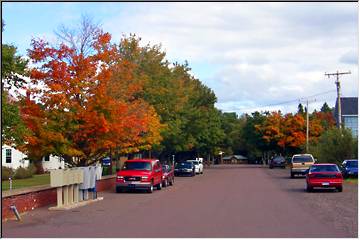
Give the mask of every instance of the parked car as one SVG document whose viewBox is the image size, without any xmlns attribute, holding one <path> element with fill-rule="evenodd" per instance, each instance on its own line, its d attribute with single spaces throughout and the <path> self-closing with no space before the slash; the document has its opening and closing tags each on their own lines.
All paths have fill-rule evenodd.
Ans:
<svg viewBox="0 0 360 240">
<path fill-rule="evenodd" d="M 295 175 L 306 175 L 309 168 L 310 167 L 316 162 L 311 154 L 296 154 L 295 156 L 294 154 L 291 160 L 290 173 L 291 178 L 294 178 Z"/>
<path fill-rule="evenodd" d="M 340 170 L 336 164 L 330 164 L 326 163 L 324 164 L 315 164 L 310 167 L 307 174 L 306 175 L 306 189 L 309 193 L 310 192 L 315 188 L 334 188 L 338 190 L 340 192 L 342 192 L 343 177 Z"/>
<path fill-rule="evenodd" d="M 351 159 L 347 160 L 344 160 L 341 166 L 342 168 L 342 173 L 344 178 L 353 177 L 358 177 L 358 160 L 356 159 Z"/>
<path fill-rule="evenodd" d="M 175 165 L 175 169 L 174 170 L 175 176 L 186 175 L 191 176 L 195 176 L 195 165 L 191 162 L 180 162 Z"/>
<path fill-rule="evenodd" d="M 198 174 L 203 174 L 203 164 L 201 160 L 201 162 L 198 160 L 187 160 L 187 162 L 192 162 L 194 164 L 195 168 L 195 173 Z"/>
<path fill-rule="evenodd" d="M 270 160 L 269 164 L 269 168 L 271 169 L 275 167 L 278 167 L 285 168 L 286 162 L 285 158 L 282 156 L 276 156 Z"/>
<path fill-rule="evenodd" d="M 155 186 L 159 191 L 162 186 L 162 180 L 163 172 L 162 167 L 159 160 L 153 159 L 137 159 L 135 160 L 127 160 L 124 164 L 122 169 L 117 172 L 116 183 L 116 192 L 121 192 L 125 190 L 145 190 L 150 193 L 152 193 Z"/>
<path fill-rule="evenodd" d="M 172 164 L 171 166 L 166 164 L 164 165 L 162 165 L 163 171 L 162 181 L 162 185 L 163 187 L 167 187 L 169 185 L 173 185 L 174 183 L 174 167 Z"/>
</svg>

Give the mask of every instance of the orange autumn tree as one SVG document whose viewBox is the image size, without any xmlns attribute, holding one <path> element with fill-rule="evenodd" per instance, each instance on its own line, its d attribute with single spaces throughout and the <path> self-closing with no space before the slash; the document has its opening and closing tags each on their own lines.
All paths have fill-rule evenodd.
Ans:
<svg viewBox="0 0 360 240">
<path fill-rule="evenodd" d="M 31 77 L 33 86 L 28 88 L 28 94 L 21 110 L 23 119 L 33 133 L 27 136 L 26 149 L 36 157 L 41 155 L 52 154 L 64 157 L 65 161 L 71 165 L 88 165 L 100 159 L 110 148 L 119 147 L 124 152 L 135 152 L 158 143 L 161 139 L 159 135 L 160 125 L 158 117 L 152 107 L 142 100 L 135 97 L 141 89 L 138 83 L 121 85 L 122 77 L 131 82 L 131 77 L 132 68 L 128 68 L 126 74 L 116 75 L 119 86 L 115 87 L 113 81 L 116 69 L 127 64 L 118 57 L 116 46 L 110 43 L 111 37 L 109 33 L 99 33 L 91 46 L 90 53 L 85 55 L 64 43 L 57 47 L 53 47 L 42 40 L 32 40 L 32 47 L 29 51 L 29 56 L 36 66 L 31 70 Z"/>
<path fill-rule="evenodd" d="M 290 113 L 285 115 L 282 121 L 282 138 L 278 141 L 278 145 L 284 149 L 285 151 L 285 149 L 290 152 L 295 152 L 294 150 L 298 149 L 305 144 L 306 140 L 306 123 L 302 115 L 300 114 L 296 114 L 294 115 Z"/>
<path fill-rule="evenodd" d="M 275 110 L 274 112 L 268 113 L 266 115 L 265 121 L 260 125 L 261 124 L 255 125 L 255 127 L 256 131 L 262 135 L 262 138 L 269 148 L 270 149 L 278 148 L 278 142 L 282 139 L 283 135 L 281 131 L 282 117 L 282 115 L 280 111 L 276 112 Z"/>
</svg>

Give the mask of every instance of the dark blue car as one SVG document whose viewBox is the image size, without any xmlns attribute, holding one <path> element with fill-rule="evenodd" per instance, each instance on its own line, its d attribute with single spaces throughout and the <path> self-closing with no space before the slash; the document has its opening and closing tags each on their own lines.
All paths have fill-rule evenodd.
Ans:
<svg viewBox="0 0 360 240">
<path fill-rule="evenodd" d="M 344 178 L 353 177 L 357 177 L 358 175 L 358 160 L 356 159 L 352 159 L 348 160 L 344 160 L 342 164 L 342 173 Z"/>
</svg>

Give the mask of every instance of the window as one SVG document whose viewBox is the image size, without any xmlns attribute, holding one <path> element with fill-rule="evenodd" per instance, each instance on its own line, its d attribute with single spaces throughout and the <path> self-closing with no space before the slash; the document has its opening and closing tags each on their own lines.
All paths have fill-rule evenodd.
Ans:
<svg viewBox="0 0 360 240">
<path fill-rule="evenodd" d="M 12 158 L 11 153 L 12 155 L 11 149 L 6 149 L 6 163 L 11 163 L 11 159 L 12 161 L 11 156 Z"/>
<path fill-rule="evenodd" d="M 50 159 L 50 155 L 46 155 L 44 158 L 44 161 L 49 161 Z"/>
<path fill-rule="evenodd" d="M 353 134 L 353 136 L 357 136 L 358 134 L 358 117 L 356 116 L 344 116 L 344 125 L 346 128 L 350 128 Z"/>
</svg>

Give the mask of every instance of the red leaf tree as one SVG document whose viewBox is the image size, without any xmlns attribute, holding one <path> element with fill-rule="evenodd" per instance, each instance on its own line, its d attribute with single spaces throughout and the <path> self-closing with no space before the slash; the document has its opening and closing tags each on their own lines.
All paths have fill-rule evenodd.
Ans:
<svg viewBox="0 0 360 240">
<path fill-rule="evenodd" d="M 99 33 L 93 44 L 90 53 L 86 56 L 65 44 L 53 48 L 43 40 L 32 40 L 32 49 L 28 51 L 29 56 L 35 65 L 31 72 L 32 86 L 28 88 L 28 93 L 21 110 L 23 119 L 32 132 L 27 138 L 25 146 L 31 156 L 36 159 L 47 154 L 61 155 L 70 165 L 88 165 L 100 159 L 111 148 L 115 147 L 120 148 L 122 152 L 134 152 L 144 149 L 149 149 L 153 144 L 157 144 L 161 139 L 159 132 L 161 128 L 158 117 L 152 107 L 141 99 L 137 99 L 136 95 L 142 90 L 141 82 L 133 78 L 134 66 L 128 66 L 127 62 L 118 57 L 118 48 L 110 43 L 111 37 L 108 33 Z"/>
</svg>

